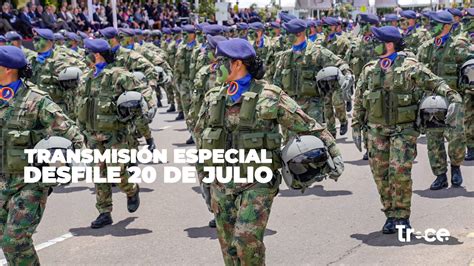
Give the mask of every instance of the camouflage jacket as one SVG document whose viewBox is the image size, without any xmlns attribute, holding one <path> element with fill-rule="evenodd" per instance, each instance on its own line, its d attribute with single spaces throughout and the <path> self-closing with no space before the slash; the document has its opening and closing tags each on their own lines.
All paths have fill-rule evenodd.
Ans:
<svg viewBox="0 0 474 266">
<path fill-rule="evenodd" d="M 75 123 L 66 115 L 62 111 L 60 107 L 51 100 L 47 93 L 40 90 L 33 84 L 27 81 L 21 85 L 14 96 L 5 103 L 0 105 L 0 150 L 1 154 L 0 159 L 0 173 L 7 173 L 18 174 L 18 180 L 11 181 L 14 186 L 19 185 L 23 185 L 23 167 L 27 166 L 28 162 L 24 153 L 24 149 L 32 149 L 38 141 L 48 136 L 61 136 L 71 140 L 75 148 L 80 149 L 84 143 L 84 139 Z"/>
<path fill-rule="evenodd" d="M 421 44 L 431 39 L 431 36 L 429 32 L 424 28 L 419 27 L 421 28 L 415 28 L 412 30 L 405 33 L 403 33 L 404 40 L 406 44 L 406 50 L 416 55 Z"/>
<path fill-rule="evenodd" d="M 321 45 L 329 50 L 336 55 L 342 58 L 346 55 L 345 54 L 350 47 L 351 43 L 348 37 L 344 34 L 342 35 L 335 35 L 334 39 L 329 40 L 326 38 L 323 42 L 322 40 Z"/>
<path fill-rule="evenodd" d="M 249 91 L 243 94 L 239 102 L 233 103 L 226 94 L 227 86 L 215 87 L 207 92 L 194 131 L 197 141 L 197 147 L 203 149 L 228 149 L 232 148 L 243 149 L 266 149 L 272 160 L 271 165 L 266 165 L 276 173 L 281 166 L 280 150 L 281 146 L 281 136 L 279 132 L 279 126 L 299 134 L 312 134 L 318 137 L 327 145 L 330 155 L 334 157 L 341 156 L 334 139 L 328 131 L 314 120 L 304 113 L 298 104 L 279 88 L 264 81 L 252 81 Z M 215 184 L 229 194 L 238 193 L 257 184 L 249 183 L 238 184 L 231 182 L 224 184 L 216 182 Z M 240 176 L 245 177 L 247 166 L 259 167 L 264 165 L 255 163 L 239 163 L 240 172 Z M 241 108 L 251 102 L 253 112 L 241 112 Z M 248 119 L 253 121 L 251 127 L 243 126 Z M 220 104 L 225 104 L 222 110 Z M 208 165 L 215 165 L 211 161 Z M 253 95 L 247 98 L 246 95 Z"/>
<path fill-rule="evenodd" d="M 347 52 L 345 56 L 345 61 L 349 63 L 350 67 L 357 79 L 361 72 L 363 67 L 370 61 L 376 58 L 376 55 L 374 54 L 373 47 L 370 36 L 366 37 L 367 36 L 359 36 L 358 38 L 351 42 L 351 47 Z"/>
<path fill-rule="evenodd" d="M 319 45 L 307 41 L 307 46 L 302 52 L 294 52 L 290 49 L 280 53 L 276 59 L 276 70 L 273 79 L 273 83 L 277 86 L 282 88 L 289 96 L 308 97 L 320 97 L 316 84 L 316 74 L 323 68 L 329 66 L 337 66 L 345 75 L 350 69 L 346 62 L 327 49 Z"/>
<path fill-rule="evenodd" d="M 25 55 L 26 58 L 29 64 L 32 64 L 33 60 L 35 60 L 37 55 L 38 54 L 34 51 L 30 49 L 23 47 L 21 47 L 22 50 Z"/>
<path fill-rule="evenodd" d="M 142 45 L 135 44 L 135 51 L 142 55 L 144 57 L 155 66 L 159 66 L 162 67 L 164 72 L 169 76 L 173 76 L 172 69 L 166 60 L 166 56 L 167 56 L 165 52 L 151 43 L 145 43 Z M 158 80 L 158 83 L 161 83 L 163 81 Z"/>
<path fill-rule="evenodd" d="M 196 72 L 200 69 L 196 69 L 196 61 L 200 52 L 200 44 L 196 42 L 193 46 L 188 46 L 186 42 L 182 42 L 177 49 L 175 60 L 174 69 L 174 75 L 178 84 L 183 81 L 193 82 Z"/>
<path fill-rule="evenodd" d="M 435 45 L 435 39 L 433 38 L 430 40 L 423 43 L 418 51 L 417 57 L 420 62 L 425 64 L 434 74 L 444 79 L 449 86 L 459 92 L 463 92 L 463 88 L 459 88 L 458 85 L 459 68 L 468 60 L 474 58 L 474 53 L 469 50 L 470 44 L 469 40 L 461 35 L 457 37 L 450 36 L 445 43 L 438 46 Z"/>
<path fill-rule="evenodd" d="M 368 123 L 370 127 L 382 127 L 400 125 L 401 129 L 406 128 L 413 129 L 416 121 L 419 102 L 423 96 L 424 92 L 435 93 L 446 97 L 451 102 L 462 102 L 462 100 L 457 92 L 449 87 L 443 79 L 437 76 L 421 63 L 414 58 L 409 56 L 409 53 L 399 52 L 397 57 L 393 64 L 387 69 L 383 70 L 380 65 L 379 60 L 374 60 L 370 62 L 364 67 L 360 76 L 357 82 L 354 102 L 353 127 L 358 128 L 364 128 Z M 382 122 L 372 122 L 385 120 Z"/>
</svg>

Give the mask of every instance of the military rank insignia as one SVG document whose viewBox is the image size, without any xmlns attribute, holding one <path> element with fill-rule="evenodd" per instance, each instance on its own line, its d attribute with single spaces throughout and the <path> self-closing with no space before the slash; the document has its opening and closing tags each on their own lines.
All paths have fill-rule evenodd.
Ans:
<svg viewBox="0 0 474 266">
<path fill-rule="evenodd" d="M 4 87 L 0 89 L 0 99 L 3 100 L 7 100 L 11 99 L 14 95 L 14 92 L 12 88 L 8 87 Z"/>
</svg>

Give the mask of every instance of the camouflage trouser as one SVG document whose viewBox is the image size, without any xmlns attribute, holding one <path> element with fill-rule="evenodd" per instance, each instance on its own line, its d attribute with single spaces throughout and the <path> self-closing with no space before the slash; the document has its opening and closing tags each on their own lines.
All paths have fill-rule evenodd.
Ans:
<svg viewBox="0 0 474 266">
<path fill-rule="evenodd" d="M 465 122 L 466 142 L 466 146 L 471 149 L 474 149 L 474 94 L 466 94 L 464 99 L 465 103 Z"/>
<path fill-rule="evenodd" d="M 100 168 L 100 174 L 102 178 L 107 177 L 107 167 L 120 167 L 121 175 L 120 173 L 121 182 L 117 184 L 120 190 L 125 193 L 129 197 L 135 195 L 137 191 L 137 187 L 133 184 L 128 182 L 129 174 L 127 170 L 128 164 L 120 163 L 102 163 L 97 164 Z M 112 212 L 112 185 L 109 183 L 95 183 L 96 193 L 96 207 L 100 213 Z M 86 135 L 87 139 L 88 148 L 93 149 L 97 149 L 101 152 L 103 152 L 107 149 L 128 149 L 129 145 L 126 138 L 122 141 L 118 139 L 114 136 L 106 142 L 102 141 L 99 141 L 95 138 L 91 138 L 90 135 Z"/>
<path fill-rule="evenodd" d="M 382 210 L 387 217 L 396 218 L 409 218 L 411 205 L 412 187 L 411 171 L 414 160 L 417 155 L 417 132 L 413 130 L 402 131 L 392 128 L 368 128 L 368 135 L 369 163 L 379 193 L 383 208 Z"/>
<path fill-rule="evenodd" d="M 175 104 L 174 90 L 173 88 L 174 86 L 173 81 L 165 86 L 165 88 L 167 99 L 168 104 Z"/>
<path fill-rule="evenodd" d="M 236 195 L 227 195 L 215 185 L 211 185 L 211 205 L 216 220 L 218 237 L 223 255 L 224 259 L 225 265 L 265 265 L 265 248 L 263 239 L 270 212 L 273 199 L 276 193 L 276 189 L 264 188 L 251 188 Z"/>
<path fill-rule="evenodd" d="M 202 105 L 204 101 L 204 93 L 199 91 L 193 91 L 191 95 L 191 103 L 188 114 L 187 114 L 186 118 L 186 122 L 189 129 L 191 129 L 191 133 L 193 134 L 193 130 L 198 118 L 199 113 Z"/>
<path fill-rule="evenodd" d="M 322 98 L 298 97 L 292 97 L 300 106 L 302 110 L 312 118 L 322 125 L 326 125 L 325 123 L 324 114 L 323 109 L 324 111 L 324 103 Z M 283 128 L 282 129 L 283 142 L 286 143 L 291 137 L 295 135 L 294 133 Z"/>
<path fill-rule="evenodd" d="M 179 90 L 179 84 L 178 86 L 176 82 L 174 82 L 173 91 L 175 97 L 176 105 L 176 110 L 179 112 L 183 111 L 181 99 L 181 96 Z"/>
<path fill-rule="evenodd" d="M 33 244 L 32 236 L 40 222 L 44 212 L 48 195 L 48 189 L 34 184 L 15 186 L 11 186 L 10 182 L 5 182 L 5 180 L 1 180 L 2 185 L 0 197 L 0 203 L 2 207 L 0 213 L 0 230 L 1 248 L 9 265 L 39 265 L 39 260 Z"/>
<path fill-rule="evenodd" d="M 180 94 L 181 106 L 182 110 L 184 113 L 185 117 L 187 116 L 189 111 L 191 107 L 191 103 L 192 83 L 189 81 L 181 80 L 178 86 L 179 94 Z"/>
<path fill-rule="evenodd" d="M 447 172 L 447 158 L 445 146 L 445 138 L 448 142 L 448 151 L 449 157 L 453 166 L 460 166 L 464 160 L 466 148 L 466 141 L 464 129 L 464 114 L 462 110 L 458 114 L 457 120 L 459 123 L 456 128 L 438 129 L 426 132 L 428 155 L 432 171 L 434 175 L 440 175 Z"/>
<path fill-rule="evenodd" d="M 347 123 L 345 104 L 342 98 L 342 93 L 339 89 L 329 94 L 324 97 L 324 118 L 327 124 L 327 128 L 332 135 L 336 138 L 336 117 L 342 123 Z"/>
</svg>

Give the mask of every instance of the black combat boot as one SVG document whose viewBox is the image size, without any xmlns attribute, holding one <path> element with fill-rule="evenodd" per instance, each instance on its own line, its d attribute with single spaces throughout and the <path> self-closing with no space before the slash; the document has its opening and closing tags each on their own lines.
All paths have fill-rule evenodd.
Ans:
<svg viewBox="0 0 474 266">
<path fill-rule="evenodd" d="M 146 143 L 148 146 L 148 150 L 153 151 L 155 148 L 156 150 L 156 144 L 155 146 L 154 139 L 152 138 L 148 138 L 150 139 L 146 139 Z"/>
<path fill-rule="evenodd" d="M 186 142 L 187 145 L 190 145 L 195 143 L 195 142 L 192 136 L 190 136 L 188 140 Z"/>
<path fill-rule="evenodd" d="M 216 228 L 216 223 L 215 219 L 211 219 L 213 220 L 210 220 L 208 225 L 210 226 L 208 227 L 215 228 Z"/>
<path fill-rule="evenodd" d="M 451 183 L 453 187 L 457 187 L 461 186 L 461 185 L 463 181 L 462 172 L 461 174 L 460 166 L 455 166 L 451 165 Z"/>
<path fill-rule="evenodd" d="M 174 112 L 176 111 L 175 104 L 170 104 L 170 106 L 166 111 L 167 113 Z"/>
<path fill-rule="evenodd" d="M 468 148 L 467 151 L 465 158 L 465 161 L 474 161 L 474 148 Z"/>
<path fill-rule="evenodd" d="M 431 184 L 430 189 L 431 190 L 440 190 L 440 189 L 448 187 L 447 176 L 445 172 L 444 174 L 438 175 L 433 183 Z"/>
<path fill-rule="evenodd" d="M 408 218 L 403 218 L 401 219 L 397 219 L 395 223 L 395 227 L 397 230 L 396 226 L 399 225 L 404 226 L 404 228 L 402 230 L 402 236 L 406 239 L 409 232 L 410 234 L 412 233 L 407 230 L 412 228 L 410 224 L 410 222 Z"/>
<path fill-rule="evenodd" d="M 369 156 L 368 155 L 368 151 L 366 151 L 366 152 L 363 156 L 363 160 L 368 160 Z"/>
<path fill-rule="evenodd" d="M 157 102 L 157 107 L 159 108 L 163 107 L 161 100 L 162 99 L 158 99 Z"/>
<path fill-rule="evenodd" d="M 91 224 L 91 228 L 96 229 L 101 228 L 107 225 L 109 225 L 113 223 L 110 212 L 105 212 L 107 213 L 102 213 L 98 216 L 96 220 L 94 220 Z"/>
<path fill-rule="evenodd" d="M 350 101 L 346 102 L 346 110 L 347 112 L 351 112 L 352 110 L 352 103 L 353 102 Z"/>
<path fill-rule="evenodd" d="M 395 218 L 389 217 L 386 221 L 382 229 L 382 233 L 385 234 L 394 234 L 396 232 L 395 223 L 396 222 Z"/>
<path fill-rule="evenodd" d="M 341 123 L 340 128 L 340 135 L 342 136 L 346 134 L 348 130 L 348 122 L 346 121 L 345 123 Z"/>
<path fill-rule="evenodd" d="M 176 121 L 180 120 L 184 120 L 184 112 L 182 111 L 180 112 L 179 112 L 177 117 L 175 119 Z"/>
<path fill-rule="evenodd" d="M 139 191 L 140 189 L 138 185 L 135 186 L 137 186 L 137 190 L 135 194 L 136 195 L 130 196 L 132 197 L 127 197 L 127 208 L 130 213 L 131 213 L 135 212 L 138 208 L 140 204 Z"/>
</svg>

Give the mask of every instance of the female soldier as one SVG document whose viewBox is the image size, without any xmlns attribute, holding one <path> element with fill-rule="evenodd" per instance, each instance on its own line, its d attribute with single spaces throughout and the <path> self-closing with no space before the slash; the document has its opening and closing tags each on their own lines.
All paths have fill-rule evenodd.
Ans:
<svg viewBox="0 0 474 266">
<path fill-rule="evenodd" d="M 336 179 L 343 172 L 343 162 L 334 139 L 330 133 L 301 110 L 297 103 L 279 88 L 261 80 L 264 74 L 263 62 L 258 58 L 251 44 L 244 39 L 232 39 L 219 42 L 217 46 L 218 66 L 218 81 L 222 82 L 223 86 L 211 89 L 205 96 L 205 101 L 200 111 L 195 131 L 199 149 L 245 149 L 267 150 L 267 158 L 272 157 L 272 163 L 268 165 L 273 171 L 273 180 L 268 183 L 220 183 L 216 181 L 211 184 L 211 206 L 216 220 L 218 236 L 226 265 L 263 265 L 265 261 L 265 248 L 263 242 L 263 237 L 274 196 L 276 195 L 281 178 L 279 173 L 281 137 L 279 133 L 279 125 L 296 133 L 311 134 L 321 139 L 325 144 L 336 165 L 335 169 L 329 175 Z M 259 164 L 237 163 L 242 177 L 247 177 L 247 166 L 263 166 Z"/>
</svg>

